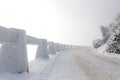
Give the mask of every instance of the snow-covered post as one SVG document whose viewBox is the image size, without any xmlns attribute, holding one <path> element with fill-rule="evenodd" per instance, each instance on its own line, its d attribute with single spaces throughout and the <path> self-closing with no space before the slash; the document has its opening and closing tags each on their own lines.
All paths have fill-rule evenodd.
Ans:
<svg viewBox="0 0 120 80">
<path fill-rule="evenodd" d="M 70 50 L 70 48 L 68 44 L 67 46 L 67 50 Z"/>
<path fill-rule="evenodd" d="M 52 42 L 48 42 L 48 50 L 50 54 L 56 54 L 55 49 L 54 43 Z"/>
<path fill-rule="evenodd" d="M 75 44 L 74 49 L 77 49 L 77 46 Z"/>
<path fill-rule="evenodd" d="M 69 50 L 71 50 L 71 45 L 69 45 Z"/>
<path fill-rule="evenodd" d="M 76 49 L 79 49 L 79 46 L 75 46 Z"/>
<path fill-rule="evenodd" d="M 75 49 L 75 45 L 73 45 L 73 49 Z"/>
<path fill-rule="evenodd" d="M 36 56 L 36 58 L 41 58 L 45 59 L 49 58 L 49 56 L 47 46 L 47 40 L 45 39 L 44 38 L 43 42 L 41 42 L 38 46 Z"/>
<path fill-rule="evenodd" d="M 15 42 L 16 41 L 17 33 L 17 32 L 11 29 L 0 26 L 0 42 L 1 44 L 6 43 Z"/>
<path fill-rule="evenodd" d="M 72 49 L 72 44 L 70 47 L 71 51 Z"/>
<path fill-rule="evenodd" d="M 58 46 L 59 52 L 63 51 L 63 45 L 62 44 L 58 44 Z"/>
<path fill-rule="evenodd" d="M 62 51 L 63 51 L 63 44 L 59 44 L 59 50 Z"/>
<path fill-rule="evenodd" d="M 63 51 L 65 51 L 65 45 L 62 45 Z"/>
<path fill-rule="evenodd" d="M 74 49 L 74 45 L 72 45 L 72 49 Z"/>
<path fill-rule="evenodd" d="M 14 42 L 4 43 L 2 44 L 0 54 L 0 72 L 4 72 L 17 73 L 28 72 L 28 60 L 27 55 L 26 40 L 26 32 L 24 30 L 14 29 L 9 30 L 8 28 L 8 33 L 9 33 L 13 32 L 10 30 L 12 30 L 16 33 L 17 33 L 17 37 L 13 37 L 15 40 L 12 41 Z M 16 34 L 13 34 L 13 36 L 16 35 Z M 2 36 L 1 34 L 0 38 Z M 12 35 L 10 36 L 12 37 Z M 8 36 L 9 38 L 9 35 Z"/>
<path fill-rule="evenodd" d="M 66 51 L 66 45 L 63 45 L 63 50 Z"/>
<path fill-rule="evenodd" d="M 68 45 L 68 50 L 70 50 L 70 45 Z"/>
<path fill-rule="evenodd" d="M 55 43 L 55 51 L 58 52 L 60 51 L 59 44 L 60 43 Z"/>
<path fill-rule="evenodd" d="M 67 46 L 67 50 L 71 49 L 70 48 L 68 44 Z"/>
<path fill-rule="evenodd" d="M 71 49 L 73 49 L 73 46 L 71 44 Z"/>
<path fill-rule="evenodd" d="M 60 44 L 58 42 L 57 47 L 57 51 L 60 52 L 60 45 L 59 47 Z"/>
</svg>

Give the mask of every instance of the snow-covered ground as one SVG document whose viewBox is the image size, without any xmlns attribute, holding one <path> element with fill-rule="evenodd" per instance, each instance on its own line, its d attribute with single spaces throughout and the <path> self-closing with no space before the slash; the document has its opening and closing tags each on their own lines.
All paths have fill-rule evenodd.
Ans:
<svg viewBox="0 0 120 80">
<path fill-rule="evenodd" d="M 25 73 L 20 74 L 2 73 L 0 73 L 0 80 L 120 80 L 120 58 L 118 57 L 112 57 L 101 55 L 96 54 L 96 51 L 91 48 L 86 47 L 77 50 L 73 50 L 65 52 L 61 52 L 56 55 L 51 55 L 50 58 L 45 60 L 41 59 L 34 60 L 29 63 L 30 71 L 30 73 L 29 74 Z"/>
</svg>

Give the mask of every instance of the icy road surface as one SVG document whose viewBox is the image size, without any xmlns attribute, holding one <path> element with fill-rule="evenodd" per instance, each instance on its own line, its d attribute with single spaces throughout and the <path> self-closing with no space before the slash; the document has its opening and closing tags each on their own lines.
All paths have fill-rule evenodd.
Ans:
<svg viewBox="0 0 120 80">
<path fill-rule="evenodd" d="M 46 60 L 35 60 L 30 63 L 30 72 L 29 74 L 25 73 L 21 74 L 17 75 L 19 74 L 1 73 L 0 76 L 0 80 L 120 80 L 120 59 L 115 57 L 110 57 L 96 54 L 94 50 L 90 48 L 82 48 L 78 50 L 66 51 L 68 52 L 62 52 L 58 54 L 55 56 L 50 57 L 50 59 Z"/>
</svg>

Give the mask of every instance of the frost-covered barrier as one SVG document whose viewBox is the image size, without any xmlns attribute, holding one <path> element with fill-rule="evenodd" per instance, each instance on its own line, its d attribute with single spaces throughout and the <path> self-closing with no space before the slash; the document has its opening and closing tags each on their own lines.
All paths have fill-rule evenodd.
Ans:
<svg viewBox="0 0 120 80">
<path fill-rule="evenodd" d="M 60 50 L 59 43 L 55 43 L 55 50 L 56 52 L 60 52 Z"/>
<path fill-rule="evenodd" d="M 63 44 L 59 44 L 60 51 L 64 51 L 65 49 L 64 50 L 64 45 Z"/>
<path fill-rule="evenodd" d="M 43 58 L 44 59 L 49 58 L 49 55 L 47 47 L 47 40 L 45 38 L 43 42 L 40 43 L 42 44 L 39 44 L 37 49 L 36 58 Z"/>
<path fill-rule="evenodd" d="M 104 52 L 111 53 L 115 53 L 120 54 L 120 16 L 118 16 L 115 20 L 115 21 L 111 23 L 111 24 L 106 27 L 101 26 L 101 31 L 103 38 L 104 39 L 98 39 L 93 42 L 94 48 L 99 48 L 105 45 L 104 49 L 105 47 Z"/>
<path fill-rule="evenodd" d="M 66 48 L 67 45 L 57 43 L 53 43 L 53 41 L 49 46 L 49 51 L 48 53 L 48 46 L 47 48 L 48 44 L 46 43 L 48 43 L 46 39 L 41 39 L 33 37 L 29 35 L 26 35 L 26 32 L 23 30 L 11 28 L 5 28 L 0 26 L 0 43 L 2 44 L 0 52 L 0 72 L 5 72 L 16 73 L 29 72 L 28 63 L 27 49 L 26 45 L 29 44 L 34 45 L 38 45 L 37 51 L 36 53 L 36 57 L 37 59 L 41 58 L 44 59 L 48 59 L 49 57 L 49 52 L 50 54 L 56 54 L 56 52 L 64 51 L 66 50 L 75 49 L 75 45 L 71 45 L 67 46 L 70 48 Z M 76 46 L 77 48 L 79 47 L 77 46 Z"/>
<path fill-rule="evenodd" d="M 66 48 L 68 50 L 70 50 L 70 45 L 67 45 Z"/>
<path fill-rule="evenodd" d="M 48 42 L 48 50 L 50 54 L 56 54 L 55 49 L 54 43 L 52 42 Z"/>
<path fill-rule="evenodd" d="M 62 46 L 64 47 L 64 51 L 68 50 L 67 49 L 66 45 Z M 75 48 L 74 47 L 74 49 L 75 49 Z"/>
<path fill-rule="evenodd" d="M 24 30 L 12 29 L 10 30 L 14 30 L 17 34 L 16 40 L 15 42 L 3 43 L 1 47 L 0 54 L 0 72 L 4 72 L 17 73 L 28 72 L 28 60 L 27 56 L 26 41 L 26 34 Z"/>
</svg>

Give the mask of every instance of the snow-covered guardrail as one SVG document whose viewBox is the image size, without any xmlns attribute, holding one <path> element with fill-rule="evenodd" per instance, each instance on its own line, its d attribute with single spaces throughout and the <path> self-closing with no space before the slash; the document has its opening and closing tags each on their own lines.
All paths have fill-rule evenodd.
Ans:
<svg viewBox="0 0 120 80">
<path fill-rule="evenodd" d="M 37 38 L 27 35 L 26 38 L 26 43 L 29 44 L 34 45 L 38 45 L 38 46 L 36 54 L 36 58 L 49 58 L 49 56 L 47 48 L 47 40 L 45 39 L 41 39 Z"/>
<path fill-rule="evenodd" d="M 10 28 L 1 27 L 0 25 L 0 43 L 2 44 L 0 52 L 0 72 L 10 72 L 15 73 L 28 72 L 28 62 L 27 49 L 26 44 L 38 45 L 38 48 L 36 54 L 36 58 L 48 58 L 49 56 L 48 52 L 47 51 L 47 40 L 43 39 L 39 39 L 25 34 L 27 33 L 23 30 Z"/>
<path fill-rule="evenodd" d="M 0 44 L 2 44 L 0 52 L 0 72 L 5 72 L 16 73 L 29 72 L 28 63 L 27 49 L 26 44 L 37 45 L 38 45 L 37 51 L 36 54 L 36 58 L 49 58 L 49 53 L 52 54 L 56 54 L 56 52 L 58 52 L 66 50 L 73 49 L 72 45 L 67 45 L 51 42 L 49 42 L 45 39 L 41 39 L 37 38 L 27 35 L 26 36 L 26 32 L 24 30 L 11 28 L 7 28 L 0 26 Z"/>
<path fill-rule="evenodd" d="M 26 36 L 26 40 L 27 44 L 38 45 L 38 44 L 42 44 L 43 41 L 44 43 L 44 39 L 41 39 L 37 38 L 27 35 Z"/>
</svg>

